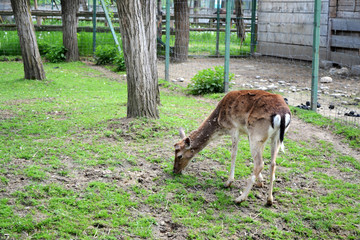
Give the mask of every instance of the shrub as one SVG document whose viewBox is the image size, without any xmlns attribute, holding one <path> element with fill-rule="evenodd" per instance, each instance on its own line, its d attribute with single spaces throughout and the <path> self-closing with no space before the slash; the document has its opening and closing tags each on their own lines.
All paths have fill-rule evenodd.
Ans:
<svg viewBox="0 0 360 240">
<path fill-rule="evenodd" d="M 49 50 L 50 49 L 50 45 L 46 42 L 42 41 L 43 42 L 38 41 L 38 46 L 40 54 L 41 55 L 43 56 L 46 55 L 46 54 Z"/>
<path fill-rule="evenodd" d="M 224 67 L 222 66 L 216 66 L 215 65 L 214 70 L 210 68 L 199 71 L 191 80 L 191 83 L 187 86 L 188 90 L 189 93 L 195 95 L 201 95 L 211 93 L 220 93 L 224 92 Z M 234 74 L 230 73 L 229 76 L 229 82 L 234 78 Z M 231 84 L 229 83 L 229 88 Z"/>
<path fill-rule="evenodd" d="M 117 54 L 117 48 L 111 45 L 101 45 L 96 48 L 95 55 L 96 65 L 103 65 L 113 63 L 115 58 Z"/>
<path fill-rule="evenodd" d="M 126 70 L 125 61 L 123 53 L 119 54 L 118 53 L 114 59 L 113 64 L 117 66 L 116 67 L 115 71 L 124 71 Z"/>
<path fill-rule="evenodd" d="M 46 52 L 45 56 L 48 61 L 54 63 L 62 62 L 66 60 L 66 56 L 65 56 L 67 49 L 63 46 L 49 46 L 45 52 Z"/>
</svg>

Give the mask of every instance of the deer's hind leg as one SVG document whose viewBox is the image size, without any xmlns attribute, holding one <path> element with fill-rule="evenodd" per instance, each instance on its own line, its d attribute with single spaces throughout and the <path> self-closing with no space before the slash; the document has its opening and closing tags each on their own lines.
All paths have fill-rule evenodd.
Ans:
<svg viewBox="0 0 360 240">
<path fill-rule="evenodd" d="M 276 136 L 271 139 L 271 157 L 270 176 L 270 182 L 267 200 L 267 205 L 272 205 L 273 203 L 273 183 L 275 179 L 276 162 L 276 158 L 281 144 L 279 140 L 278 135 L 274 135 Z"/>
<path fill-rule="evenodd" d="M 227 182 L 225 183 L 224 184 L 225 187 L 230 187 L 232 184 L 234 180 L 235 169 L 236 159 L 238 148 L 239 137 L 239 133 L 237 130 L 233 130 L 235 131 L 231 132 L 232 143 L 231 160 L 231 168 L 229 176 Z"/>
</svg>

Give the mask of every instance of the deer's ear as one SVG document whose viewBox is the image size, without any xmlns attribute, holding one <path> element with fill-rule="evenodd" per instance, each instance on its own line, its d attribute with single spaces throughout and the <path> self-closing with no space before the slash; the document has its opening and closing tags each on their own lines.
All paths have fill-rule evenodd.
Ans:
<svg viewBox="0 0 360 240">
<path fill-rule="evenodd" d="M 185 147 L 186 149 L 190 149 L 191 145 L 191 141 L 189 137 L 187 137 L 186 139 L 185 137 L 184 144 L 185 142 Z"/>
<path fill-rule="evenodd" d="M 179 134 L 181 138 L 182 139 L 186 137 L 186 135 L 183 128 L 179 128 Z"/>
</svg>

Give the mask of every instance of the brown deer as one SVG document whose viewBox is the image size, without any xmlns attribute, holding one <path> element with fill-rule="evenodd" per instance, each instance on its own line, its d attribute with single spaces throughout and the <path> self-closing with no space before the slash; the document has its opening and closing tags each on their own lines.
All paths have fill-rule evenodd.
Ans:
<svg viewBox="0 0 360 240">
<path fill-rule="evenodd" d="M 273 202 L 273 184 L 275 177 L 276 159 L 280 146 L 283 151 L 283 141 L 285 132 L 288 130 L 291 118 L 291 113 L 285 101 L 281 95 L 274 94 L 259 90 L 242 90 L 230 92 L 220 101 L 215 109 L 207 119 L 202 123 L 198 129 L 194 131 L 187 137 L 181 127 L 180 131 L 181 141 L 175 144 L 175 159 L 173 171 L 176 174 L 181 173 L 195 155 L 199 152 L 211 141 L 224 134 L 230 134 L 232 139 L 231 166 L 231 170 L 227 181 L 223 186 L 230 187 L 234 180 L 235 164 L 238 147 L 239 136 L 244 134 L 248 136 L 252 156 L 254 160 L 254 167 L 252 176 L 251 176 L 243 193 L 234 201 L 238 203 L 245 201 L 255 181 L 257 186 L 262 187 L 262 182 L 263 178 L 261 172 L 264 166 L 262 156 L 265 144 L 270 137 L 271 141 L 271 157 L 270 180 L 270 186 L 268 191 L 267 204 L 272 206 Z"/>
</svg>

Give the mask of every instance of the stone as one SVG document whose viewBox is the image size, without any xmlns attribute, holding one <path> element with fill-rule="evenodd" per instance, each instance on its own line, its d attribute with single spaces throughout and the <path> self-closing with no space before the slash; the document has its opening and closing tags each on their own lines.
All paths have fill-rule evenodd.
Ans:
<svg viewBox="0 0 360 240">
<path fill-rule="evenodd" d="M 330 77 L 326 76 L 324 78 L 323 76 L 320 80 L 321 83 L 330 83 L 334 80 Z"/>
<path fill-rule="evenodd" d="M 339 75 L 346 76 L 349 74 L 349 69 L 345 67 L 343 67 L 337 71 L 338 76 Z"/>
<path fill-rule="evenodd" d="M 259 76 L 254 77 L 257 79 L 258 79 L 262 78 Z"/>
<path fill-rule="evenodd" d="M 268 86 L 267 85 L 268 90 L 273 90 L 278 88 L 276 85 L 272 84 Z"/>
<path fill-rule="evenodd" d="M 351 68 L 351 74 L 356 76 L 360 76 L 360 65 L 353 65 Z"/>
<path fill-rule="evenodd" d="M 333 62 L 332 61 L 322 60 L 320 62 L 320 67 L 327 70 L 328 69 L 329 69 L 333 66 Z"/>
<path fill-rule="evenodd" d="M 176 79 L 176 80 L 180 82 L 184 82 L 184 78 L 180 77 Z"/>
</svg>

